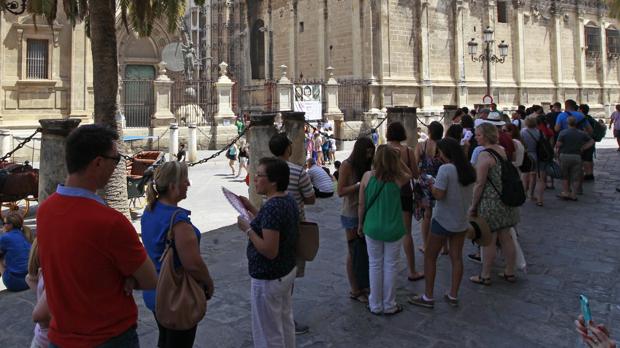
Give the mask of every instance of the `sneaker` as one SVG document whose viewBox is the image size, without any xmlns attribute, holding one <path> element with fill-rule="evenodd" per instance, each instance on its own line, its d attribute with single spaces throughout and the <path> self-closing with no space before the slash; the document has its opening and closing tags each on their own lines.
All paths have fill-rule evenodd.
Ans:
<svg viewBox="0 0 620 348">
<path fill-rule="evenodd" d="M 416 295 L 408 297 L 408 302 L 411 304 L 431 309 L 434 308 L 434 300 L 427 300 L 424 295 Z"/>
<path fill-rule="evenodd" d="M 480 264 L 482 263 L 480 255 L 476 253 L 472 253 L 467 255 L 467 259 L 473 262 Z"/>
<path fill-rule="evenodd" d="M 295 329 L 295 333 L 296 335 L 300 335 L 305 334 L 309 332 L 309 326 L 301 324 L 295 321 L 294 320 Z"/>
</svg>

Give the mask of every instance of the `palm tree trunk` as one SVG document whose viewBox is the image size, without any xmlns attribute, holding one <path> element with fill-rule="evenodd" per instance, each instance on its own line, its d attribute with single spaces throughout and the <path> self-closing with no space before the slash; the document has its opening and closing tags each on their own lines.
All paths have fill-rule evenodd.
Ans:
<svg viewBox="0 0 620 348">
<path fill-rule="evenodd" d="M 90 34 L 93 63 L 94 112 L 95 123 L 107 125 L 116 129 L 119 135 L 118 152 L 125 153 L 124 144 L 122 140 L 122 127 L 116 122 L 118 83 L 118 72 L 116 26 L 116 0 L 88 0 L 89 6 Z M 121 160 L 104 190 L 104 198 L 109 206 L 121 212 L 130 219 L 127 192 L 126 169 L 125 161 Z"/>
</svg>

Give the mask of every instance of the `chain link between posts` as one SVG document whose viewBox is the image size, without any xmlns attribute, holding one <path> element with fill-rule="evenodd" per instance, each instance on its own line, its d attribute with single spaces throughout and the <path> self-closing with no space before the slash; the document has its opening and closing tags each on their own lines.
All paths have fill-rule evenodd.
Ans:
<svg viewBox="0 0 620 348">
<path fill-rule="evenodd" d="M 29 142 L 33 139 L 35 135 L 39 133 L 42 129 L 41 128 L 37 128 L 34 133 L 27 137 L 21 142 L 12 150 L 10 151 L 0 158 L 0 162 L 2 162 L 6 161 L 6 159 L 10 158 L 13 154 L 22 148 Z"/>
<path fill-rule="evenodd" d="M 382 119 L 382 120 L 378 125 L 363 133 L 354 138 L 339 138 L 319 130 L 319 134 L 324 137 L 336 140 L 337 141 L 355 141 L 361 138 L 371 136 L 372 132 L 377 130 L 387 119 L 387 117 L 386 117 Z M 318 130 L 318 128 L 307 121 L 305 121 L 305 124 L 315 130 Z"/>
<path fill-rule="evenodd" d="M 187 166 L 190 167 L 205 163 L 217 157 L 226 151 L 227 151 L 244 136 L 248 129 L 249 129 L 254 125 L 251 123 L 246 127 L 245 127 L 243 131 L 236 136 L 233 140 L 224 147 L 215 153 L 208 157 L 195 162 L 188 163 Z"/>
</svg>

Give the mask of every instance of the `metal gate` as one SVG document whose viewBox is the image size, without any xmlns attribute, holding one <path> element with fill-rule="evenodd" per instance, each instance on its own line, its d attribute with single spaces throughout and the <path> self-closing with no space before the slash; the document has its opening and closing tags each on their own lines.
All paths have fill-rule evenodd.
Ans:
<svg viewBox="0 0 620 348">
<path fill-rule="evenodd" d="M 194 123 L 198 126 L 212 125 L 214 116 L 218 110 L 218 105 L 217 92 L 215 88 L 215 82 L 211 80 L 179 80 L 174 82 L 171 93 L 171 110 L 175 116 L 179 125 L 184 126 L 190 123 Z"/>
<path fill-rule="evenodd" d="M 154 112 L 154 89 L 153 80 L 122 80 L 123 101 L 122 106 L 126 121 L 126 127 L 151 127 L 151 118 Z"/>
<path fill-rule="evenodd" d="M 338 80 L 339 85 L 338 90 L 338 106 L 345 116 L 345 120 L 361 120 L 363 114 L 368 108 L 369 86 L 369 82 L 366 80 Z"/>
</svg>

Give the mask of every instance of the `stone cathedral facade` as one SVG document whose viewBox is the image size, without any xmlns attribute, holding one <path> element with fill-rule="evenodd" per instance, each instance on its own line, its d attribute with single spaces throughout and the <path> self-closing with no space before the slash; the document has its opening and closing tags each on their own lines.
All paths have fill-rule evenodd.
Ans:
<svg viewBox="0 0 620 348">
<path fill-rule="evenodd" d="M 491 46 L 492 54 L 499 55 L 498 44 L 502 41 L 509 46 L 503 63 L 490 64 L 491 95 L 500 108 L 510 109 L 520 105 L 542 104 L 572 98 L 581 103 L 587 103 L 601 116 L 608 113 L 610 105 L 620 102 L 620 72 L 618 59 L 620 52 L 618 22 L 608 17 L 604 0 L 291 0 L 249 0 L 230 3 L 236 14 L 233 19 L 238 41 L 232 41 L 237 81 L 241 83 L 240 104 L 250 109 L 262 109 L 265 103 L 265 91 L 259 87 L 266 81 L 279 79 L 282 64 L 287 67 L 288 77 L 295 80 L 325 81 L 328 77 L 327 68 L 331 66 L 343 88 L 351 84 L 363 86 L 362 100 L 357 107 L 368 110 L 394 106 L 416 106 L 421 114 L 436 114 L 446 105 L 470 106 L 481 103 L 486 91 L 486 64 L 472 61 L 468 44 L 473 38 L 478 44 L 477 57 L 484 52 L 483 31 L 488 27 L 493 30 L 494 42 Z M 341 104 L 346 108 L 351 96 L 339 92 Z"/>
<path fill-rule="evenodd" d="M 186 17 L 190 37 L 196 48 L 196 79 L 212 81 L 218 78 L 220 62 L 228 62 L 230 79 L 235 83 L 232 92 L 233 108 L 236 113 L 276 110 L 276 83 L 285 69 L 292 82 L 323 84 L 330 78 L 329 66 L 338 82 L 339 107 L 347 120 L 359 119 L 364 112 L 395 106 L 416 106 L 421 114 L 439 114 L 445 105 L 473 106 L 480 103 L 487 92 L 486 64 L 472 61 L 468 43 L 473 39 L 478 44 L 477 57 L 484 52 L 483 31 L 488 27 L 493 30 L 492 54 L 499 55 L 498 44 L 502 41 L 509 46 L 504 62 L 490 64 L 491 95 L 500 108 L 511 109 L 520 104 L 548 103 L 571 98 L 590 105 L 596 115 L 608 115 L 610 107 L 620 102 L 620 27 L 617 21 L 608 17 L 605 0 L 210 0 L 201 8 L 188 0 Z M 93 99 L 93 70 L 89 40 L 83 22 L 72 28 L 59 9 L 58 21 L 50 28 L 41 17 L 35 22 L 30 15 L 17 16 L 0 11 L 0 128 L 17 129 L 37 127 L 39 118 L 77 117 L 92 121 Z M 167 33 L 165 24 L 157 23 L 151 37 L 139 38 L 126 30 L 118 17 L 117 28 L 121 109 L 126 106 L 128 93 L 122 81 L 129 79 L 154 80 L 159 75 L 163 48 L 182 39 L 181 33 Z M 134 103 L 145 107 L 148 126 L 150 94 Z"/>
</svg>

